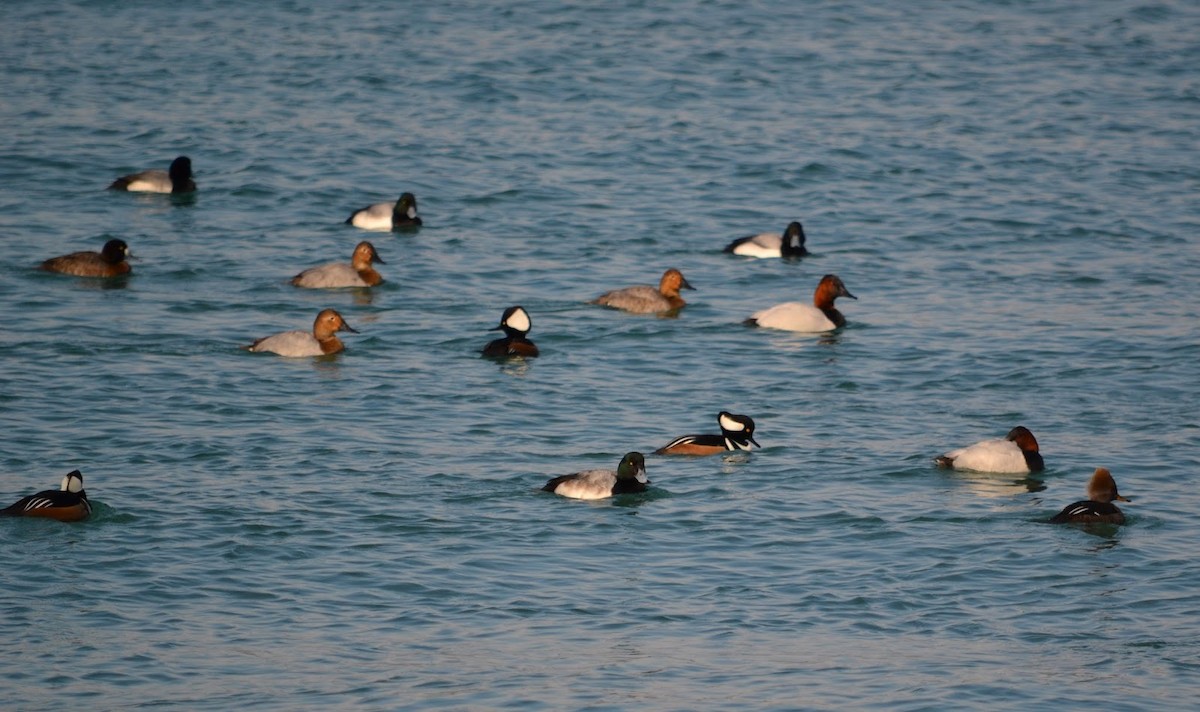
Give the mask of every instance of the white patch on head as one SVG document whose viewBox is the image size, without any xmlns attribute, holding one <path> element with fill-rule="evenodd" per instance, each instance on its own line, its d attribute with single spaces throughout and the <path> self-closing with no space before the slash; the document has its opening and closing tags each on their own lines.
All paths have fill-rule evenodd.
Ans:
<svg viewBox="0 0 1200 712">
<path fill-rule="evenodd" d="M 505 325 L 518 331 L 526 332 L 530 330 L 530 320 L 528 314 L 522 309 L 518 309 L 511 314 L 505 322 Z"/>
<path fill-rule="evenodd" d="M 68 485 L 65 489 L 73 493 L 79 493 L 83 488 L 81 477 L 68 475 L 67 478 L 69 481 Z"/>
<path fill-rule="evenodd" d="M 745 429 L 744 425 L 740 422 L 725 416 L 721 416 L 719 419 L 719 424 L 722 429 L 733 432 L 740 432 Z"/>
<path fill-rule="evenodd" d="M 60 484 L 60 491 L 69 491 L 69 488 L 71 480 L 71 476 L 68 474 L 63 477 Z"/>
<path fill-rule="evenodd" d="M 644 469 L 639 469 L 636 474 L 635 478 L 639 483 L 644 484 L 648 484 L 649 481 L 646 473 Z"/>
<path fill-rule="evenodd" d="M 417 217 L 417 211 L 415 207 L 410 205 L 407 211 L 407 216 L 410 220 Z"/>
</svg>

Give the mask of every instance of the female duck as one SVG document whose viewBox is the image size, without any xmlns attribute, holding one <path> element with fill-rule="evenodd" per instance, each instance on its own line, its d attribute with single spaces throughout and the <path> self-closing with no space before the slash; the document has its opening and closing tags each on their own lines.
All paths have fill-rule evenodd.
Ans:
<svg viewBox="0 0 1200 712">
<path fill-rule="evenodd" d="M 91 506 L 83 487 L 83 476 L 79 470 L 74 470 L 63 477 L 59 490 L 46 490 L 24 497 L 8 507 L 0 511 L 0 516 L 15 516 L 49 518 L 61 521 L 79 521 L 88 517 L 92 511 Z"/>
<path fill-rule="evenodd" d="M 1076 502 L 1066 507 L 1058 514 L 1049 520 L 1052 523 L 1096 523 L 1125 524 L 1125 516 L 1113 501 L 1130 501 L 1118 493 L 1117 486 L 1109 470 L 1102 468 L 1097 468 L 1087 486 L 1088 500 Z"/>
<path fill-rule="evenodd" d="M 679 437 L 660 449 L 656 450 L 654 454 L 667 455 L 710 455 L 728 451 L 751 450 L 751 445 L 761 447 L 753 437 L 755 426 L 750 416 L 738 415 L 723 411 L 718 414 L 718 421 L 721 431 L 721 435 L 711 434 L 687 435 Z"/>
<path fill-rule="evenodd" d="M 151 169 L 117 178 L 107 189 L 112 190 L 136 192 L 171 193 L 187 193 L 197 190 L 194 182 L 190 158 L 186 156 L 178 156 L 171 164 L 168 170 Z"/>
<path fill-rule="evenodd" d="M 687 303 L 679 296 L 680 289 L 694 290 L 678 269 L 669 269 L 664 272 L 657 289 L 649 285 L 638 285 L 606 292 L 590 303 L 597 304 L 636 313 L 660 313 L 673 312 L 682 308 Z"/>
<path fill-rule="evenodd" d="M 350 263 L 331 263 L 311 268 L 304 271 L 292 278 L 291 282 L 294 286 L 306 288 L 350 288 L 373 287 L 383 282 L 382 276 L 372 267 L 373 262 L 386 263 L 380 258 L 372 244 L 367 241 L 362 241 L 356 246 Z"/>
<path fill-rule="evenodd" d="M 527 312 L 520 306 L 512 306 L 504 311 L 499 325 L 491 330 L 504 330 L 505 336 L 489 342 L 482 351 L 482 355 L 488 357 L 504 357 L 513 356 L 534 357 L 538 356 L 539 352 L 535 344 L 525 337 L 531 327 L 531 321 Z"/>
<path fill-rule="evenodd" d="M 130 255 L 129 248 L 122 239 L 109 239 L 100 252 L 82 251 L 56 257 L 46 260 L 40 266 L 41 270 L 83 277 L 113 277 L 128 274 L 132 271 L 127 259 Z"/>
<path fill-rule="evenodd" d="M 649 483 L 646 474 L 643 454 L 636 452 L 629 452 L 623 457 L 616 471 L 595 469 L 557 477 L 549 480 L 542 490 L 570 498 L 585 499 L 600 499 L 621 494 L 643 492 Z"/>
<path fill-rule="evenodd" d="M 422 220 L 418 215 L 416 198 L 411 192 L 404 192 L 394 204 L 385 202 L 370 205 L 354 212 L 345 222 L 361 229 L 374 230 L 391 230 L 415 227 L 422 225 Z"/>
<path fill-rule="evenodd" d="M 771 233 L 763 233 L 736 239 L 724 248 L 724 252 L 733 254 L 758 258 L 798 258 L 809 254 L 804 245 L 806 238 L 801 223 L 796 220 L 788 225 L 783 234 Z"/>
<path fill-rule="evenodd" d="M 257 340 L 245 349 L 254 352 L 270 352 L 287 357 L 303 357 L 328 355 L 344 351 L 344 344 L 335 335 L 338 330 L 359 333 L 347 324 L 335 309 L 324 309 L 316 316 L 311 333 L 298 330 L 283 332 Z"/>
<path fill-rule="evenodd" d="M 982 441 L 966 447 L 950 451 L 934 460 L 939 466 L 962 470 L 998 473 L 1023 473 L 1038 472 L 1044 469 L 1044 462 L 1039 450 L 1038 442 L 1030 431 L 1022 426 L 1016 426 L 1002 439 L 993 439 Z"/>
</svg>

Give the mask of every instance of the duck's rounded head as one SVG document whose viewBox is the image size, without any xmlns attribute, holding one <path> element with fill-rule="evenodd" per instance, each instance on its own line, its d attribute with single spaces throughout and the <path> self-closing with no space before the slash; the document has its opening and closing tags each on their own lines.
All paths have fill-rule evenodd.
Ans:
<svg viewBox="0 0 1200 712">
<path fill-rule="evenodd" d="M 644 457 L 640 452 L 633 451 L 626 454 L 621 461 L 617 470 L 617 480 L 628 480 L 632 479 L 642 484 L 649 484 L 646 472 Z"/>
<path fill-rule="evenodd" d="M 1107 468 L 1097 468 L 1090 480 L 1087 489 L 1089 500 L 1097 502 L 1108 503 L 1114 501 L 1131 501 L 1125 497 L 1120 495 L 1114 479 Z"/>
<path fill-rule="evenodd" d="M 356 247 L 352 256 L 352 264 L 354 268 L 359 270 L 368 268 L 373 262 L 377 262 L 381 264 L 387 264 L 381 259 L 372 243 L 368 241 L 361 241 Z"/>
<path fill-rule="evenodd" d="M 727 437 L 732 437 L 742 441 L 748 441 L 756 446 L 762 447 L 753 437 L 755 426 L 754 422 L 749 416 L 733 414 L 722 410 L 718 416 L 718 422 L 723 434 Z"/>
<path fill-rule="evenodd" d="M 180 184 L 184 183 L 192 178 L 192 166 L 190 158 L 186 156 L 179 156 L 172 161 L 168 170 L 168 174 L 173 183 Z"/>
<path fill-rule="evenodd" d="M 814 302 L 819 308 L 827 303 L 831 305 L 836 298 L 841 297 L 847 297 L 853 299 L 857 299 L 857 297 L 848 291 L 840 277 L 834 274 L 826 274 L 821 279 L 815 291 L 814 298 Z"/>
<path fill-rule="evenodd" d="M 418 214 L 417 202 L 415 196 L 410 192 L 405 192 L 400 196 L 393 209 L 393 226 L 417 226 L 422 224 L 422 221 Z"/>
<path fill-rule="evenodd" d="M 1023 451 L 1030 452 L 1039 452 L 1039 446 L 1037 441 L 1033 434 L 1028 429 L 1023 426 L 1016 426 L 1010 430 L 1005 439 L 1014 443 Z"/>
<path fill-rule="evenodd" d="M 801 256 L 807 254 L 805 246 L 806 237 L 804 233 L 802 225 L 799 221 L 792 221 L 787 227 L 782 235 L 781 250 L 781 255 L 787 257 Z"/>
<path fill-rule="evenodd" d="M 319 340 L 324 340 L 330 338 L 338 331 L 347 331 L 358 334 L 357 330 L 349 326 L 335 309 L 328 308 L 321 311 L 317 316 L 314 322 L 313 331 L 315 337 Z"/>
<path fill-rule="evenodd" d="M 531 320 L 525 309 L 519 305 L 510 307 L 504 311 L 499 325 L 490 330 L 503 330 L 507 334 L 511 336 L 520 336 L 529 332 L 531 328 Z"/>
<path fill-rule="evenodd" d="M 695 290 L 678 269 L 671 268 L 665 271 L 660 281 L 659 289 L 660 293 L 666 296 L 678 296 L 680 289 Z"/>
<path fill-rule="evenodd" d="M 83 492 L 83 478 L 82 473 L 78 470 L 74 470 L 63 476 L 60 486 L 60 491 L 69 492 L 76 494 Z"/>
<path fill-rule="evenodd" d="M 118 264 L 126 260 L 130 255 L 128 246 L 122 239 L 110 239 L 104 245 L 101 250 L 101 256 L 104 261 L 111 264 Z"/>
</svg>

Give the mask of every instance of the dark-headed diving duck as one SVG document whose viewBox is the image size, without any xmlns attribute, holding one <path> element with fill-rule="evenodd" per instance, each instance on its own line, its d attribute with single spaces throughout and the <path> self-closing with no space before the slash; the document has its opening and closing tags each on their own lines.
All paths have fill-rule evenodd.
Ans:
<svg viewBox="0 0 1200 712">
<path fill-rule="evenodd" d="M 15 516 L 48 518 L 63 521 L 79 521 L 88 517 L 92 511 L 91 506 L 83 487 L 83 476 L 79 470 L 74 470 L 63 477 L 59 490 L 46 490 L 25 497 L 4 509 L 0 510 L 0 516 Z"/>
<path fill-rule="evenodd" d="M 1113 501 L 1130 501 L 1118 493 L 1118 488 L 1109 470 L 1104 468 L 1097 468 L 1090 480 L 1087 489 L 1088 499 L 1070 504 L 1048 521 L 1052 523 L 1096 523 L 1125 524 L 1125 516 Z"/>
<path fill-rule="evenodd" d="M 721 429 L 721 435 L 711 434 L 685 435 L 674 440 L 665 446 L 655 451 L 655 454 L 670 455 L 710 455 L 728 451 L 751 450 L 752 445 L 761 447 L 754 438 L 754 422 L 749 416 L 737 415 L 723 411 L 718 414 L 718 422 Z"/>
</svg>

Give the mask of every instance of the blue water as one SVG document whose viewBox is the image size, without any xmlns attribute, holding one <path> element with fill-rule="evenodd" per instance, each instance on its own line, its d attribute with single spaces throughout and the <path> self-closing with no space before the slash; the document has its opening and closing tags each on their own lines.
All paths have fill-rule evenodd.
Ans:
<svg viewBox="0 0 1200 712">
<path fill-rule="evenodd" d="M 7 327 L 0 334 L 0 495 L 13 501 L 80 467 L 97 512 L 86 522 L 0 521 L 0 696 L 6 709 L 815 709 L 1191 709 L 1200 691 L 1200 495 L 1200 249 L 1200 6 L 1186 2 L 656 3 L 191 3 L 45 2 L 0 5 L 0 299 Z M 745 456 L 648 459 L 649 493 L 586 504 L 537 492 L 549 477 L 616 462 L 686 433 L 714 431 L 720 409 L 752 415 L 763 448 Z M 1037 434 L 1048 469 L 1033 478 L 946 473 L 930 461 L 944 450 L 1002 434 L 1019 423 Z M 823 273 L 838 273 L 858 299 L 838 302 L 850 325 L 830 337 L 749 330 L 740 321 L 777 302 L 807 299 Z M 239 350 L 259 336 L 307 326 L 323 307 L 336 307 L 359 332 L 336 358 L 291 360 Z M 655 281 L 673 266 L 698 288 L 677 320 L 628 315 L 586 304 L 605 289 Z M 1043 523 L 1083 490 L 1094 467 L 1110 467 L 1129 503 L 1127 526 L 1092 531 Z M 370 292 L 295 290 L 286 280 L 307 266 L 345 258 L 364 236 L 375 241 L 386 283 Z M 130 279 L 109 285 L 36 271 L 41 259 L 100 246 L 109 236 L 125 238 L 138 258 Z M 104 192 L 113 177 L 191 155 L 201 191 L 189 198 Z M 722 255 L 731 238 L 782 227 L 802 220 L 813 256 L 797 263 Z M 541 358 L 500 364 L 477 356 L 507 305 L 527 307 Z M 415 192 L 426 227 L 411 233 L 364 233 L 341 223 L 354 208 Z"/>
</svg>

